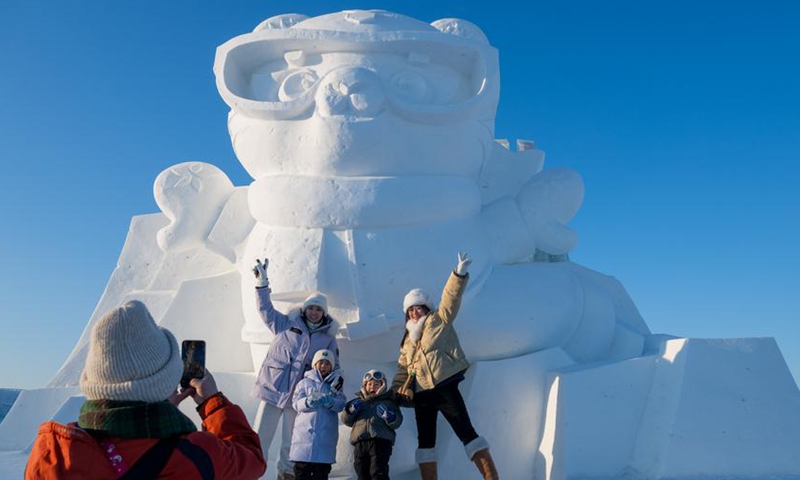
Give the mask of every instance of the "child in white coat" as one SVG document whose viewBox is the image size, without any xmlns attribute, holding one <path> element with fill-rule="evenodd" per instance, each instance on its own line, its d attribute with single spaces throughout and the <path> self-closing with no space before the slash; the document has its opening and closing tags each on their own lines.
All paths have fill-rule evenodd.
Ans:
<svg viewBox="0 0 800 480">
<path fill-rule="evenodd" d="M 291 447 L 289 457 L 294 463 L 294 472 L 295 480 L 327 480 L 336 456 L 336 446 L 338 442 L 338 412 L 342 411 L 347 401 L 342 390 L 343 380 L 339 370 L 334 370 L 335 359 L 333 351 L 324 349 L 316 352 L 312 361 L 313 369 L 308 371 L 296 387 L 293 398 L 293 406 L 297 413 L 293 431 Z"/>
</svg>

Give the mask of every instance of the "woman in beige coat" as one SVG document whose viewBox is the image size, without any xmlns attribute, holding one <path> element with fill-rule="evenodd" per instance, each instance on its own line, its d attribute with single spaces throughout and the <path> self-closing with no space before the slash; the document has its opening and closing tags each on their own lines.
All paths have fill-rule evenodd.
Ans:
<svg viewBox="0 0 800 480">
<path fill-rule="evenodd" d="M 490 453 L 488 442 L 477 434 L 472 424 L 463 398 L 458 388 L 469 363 L 460 345 L 454 324 L 469 277 L 467 270 L 471 262 L 467 255 L 459 253 L 457 266 L 451 274 L 444 288 L 438 309 L 435 308 L 428 295 L 420 289 L 413 289 L 404 298 L 403 306 L 406 316 L 406 331 L 401 345 L 397 371 L 392 387 L 404 404 L 413 403 L 418 434 L 418 446 L 416 457 L 423 480 L 437 480 L 436 428 L 438 415 L 441 412 L 465 447 L 466 452 L 486 480 L 495 480 L 499 478 Z"/>
</svg>

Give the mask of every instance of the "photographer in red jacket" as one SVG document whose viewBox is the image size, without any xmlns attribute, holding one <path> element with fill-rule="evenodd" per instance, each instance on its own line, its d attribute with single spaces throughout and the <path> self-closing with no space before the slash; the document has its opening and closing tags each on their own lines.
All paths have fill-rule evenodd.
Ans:
<svg viewBox="0 0 800 480">
<path fill-rule="evenodd" d="M 266 466 L 257 434 L 251 428 L 242 410 L 218 391 L 213 377 L 207 371 L 204 379 L 193 379 L 190 387 L 178 393 L 177 388 L 183 368 L 176 338 L 166 329 L 158 327 L 144 304 L 134 300 L 107 313 L 93 328 L 85 367 L 80 380 L 81 389 L 87 399 L 81 409 L 78 422 L 63 425 L 50 421 L 41 426 L 26 467 L 25 479 L 168 479 L 237 480 L 256 479 L 265 472 Z M 193 422 L 177 409 L 177 405 L 189 396 L 194 399 L 203 422 L 203 432 L 198 432 Z"/>
</svg>

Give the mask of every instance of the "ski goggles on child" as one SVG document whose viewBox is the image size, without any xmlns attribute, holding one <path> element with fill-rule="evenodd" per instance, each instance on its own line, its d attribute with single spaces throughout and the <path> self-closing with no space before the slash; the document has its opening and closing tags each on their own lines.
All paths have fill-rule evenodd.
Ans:
<svg viewBox="0 0 800 480">
<path fill-rule="evenodd" d="M 365 373 L 362 381 L 365 382 L 372 380 L 379 381 L 384 381 L 385 377 L 384 373 L 378 370 L 373 369 Z"/>
</svg>

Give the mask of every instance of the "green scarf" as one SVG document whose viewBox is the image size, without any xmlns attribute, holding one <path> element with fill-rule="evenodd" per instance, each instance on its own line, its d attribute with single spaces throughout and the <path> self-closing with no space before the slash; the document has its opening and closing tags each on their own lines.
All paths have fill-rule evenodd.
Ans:
<svg viewBox="0 0 800 480">
<path fill-rule="evenodd" d="M 78 420 L 78 427 L 85 429 L 98 431 L 105 435 L 122 438 L 164 438 L 197 431 L 195 424 L 175 406 L 167 401 L 152 403 L 136 401 L 87 400 L 81 408 Z"/>
</svg>

